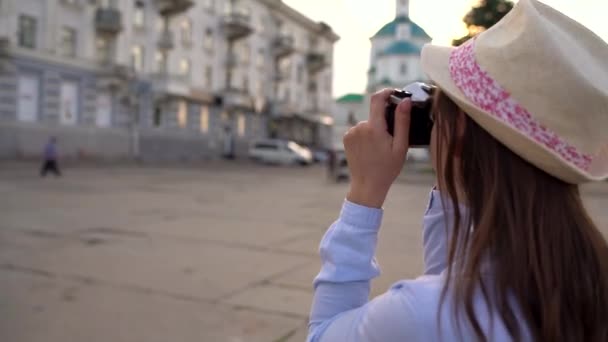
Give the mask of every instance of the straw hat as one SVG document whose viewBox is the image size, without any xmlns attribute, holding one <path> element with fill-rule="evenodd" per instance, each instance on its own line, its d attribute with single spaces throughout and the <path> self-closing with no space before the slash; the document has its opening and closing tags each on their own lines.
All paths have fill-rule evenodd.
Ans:
<svg viewBox="0 0 608 342">
<path fill-rule="evenodd" d="M 567 182 L 576 184 L 608 178 L 608 45 L 585 27 L 558 11 L 536 0 L 521 0 L 499 23 L 458 48 L 427 45 L 422 50 L 422 66 L 430 78 L 476 122 L 503 144 L 529 162 L 548 173 Z"/>
</svg>

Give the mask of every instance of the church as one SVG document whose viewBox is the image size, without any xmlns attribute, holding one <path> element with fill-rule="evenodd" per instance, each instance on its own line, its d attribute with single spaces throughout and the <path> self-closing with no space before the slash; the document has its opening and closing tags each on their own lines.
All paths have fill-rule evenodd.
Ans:
<svg viewBox="0 0 608 342">
<path fill-rule="evenodd" d="M 357 122 L 366 119 L 368 115 L 369 101 L 370 95 L 382 88 L 401 88 L 411 82 L 425 80 L 425 76 L 420 65 L 420 53 L 423 45 L 431 42 L 431 37 L 409 17 L 410 0 L 396 0 L 396 14 L 394 20 L 384 25 L 371 39 L 370 63 L 368 71 L 368 80 L 365 93 L 357 94 L 347 94 L 337 99 L 334 108 L 334 147 L 342 150 L 342 137 L 348 128 Z"/>
</svg>

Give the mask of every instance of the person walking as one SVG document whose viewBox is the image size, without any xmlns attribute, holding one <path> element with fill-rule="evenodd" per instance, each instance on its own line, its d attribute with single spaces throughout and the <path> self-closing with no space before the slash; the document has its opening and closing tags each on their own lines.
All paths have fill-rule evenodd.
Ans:
<svg viewBox="0 0 608 342">
<path fill-rule="evenodd" d="M 437 179 L 423 220 L 424 274 L 418 278 L 396 282 L 387 292 L 370 301 L 370 281 L 381 273 L 375 254 L 383 213 L 382 207 L 392 184 L 401 171 L 407 154 L 411 101 L 405 100 L 396 109 L 394 137 L 388 134 L 384 114 L 392 89 L 382 90 L 371 97 L 369 120 L 349 130 L 343 138 L 352 182 L 339 218 L 328 230 L 320 243 L 321 270 L 314 280 L 314 294 L 309 324 L 308 342 L 417 341 L 608 341 L 608 244 L 583 205 L 578 185 L 608 179 L 608 45 L 588 29 L 556 10 L 536 0 L 521 0 L 498 24 L 457 48 L 427 45 L 422 49 L 421 66 L 438 88 L 434 101 L 431 152 Z"/>
<path fill-rule="evenodd" d="M 225 159 L 231 160 L 235 159 L 235 146 L 234 135 L 230 126 L 226 126 L 224 129 L 223 144 L 223 155 Z"/>
<path fill-rule="evenodd" d="M 336 158 L 336 152 L 334 148 L 328 148 L 327 153 L 328 158 L 327 161 L 327 171 L 328 179 L 333 182 L 335 180 Z"/>
<path fill-rule="evenodd" d="M 43 155 L 43 162 L 40 173 L 41 177 L 45 177 L 48 171 L 50 171 L 57 177 L 61 176 L 61 174 L 58 163 L 57 141 L 56 137 L 50 137 L 46 144 L 44 148 Z"/>
</svg>

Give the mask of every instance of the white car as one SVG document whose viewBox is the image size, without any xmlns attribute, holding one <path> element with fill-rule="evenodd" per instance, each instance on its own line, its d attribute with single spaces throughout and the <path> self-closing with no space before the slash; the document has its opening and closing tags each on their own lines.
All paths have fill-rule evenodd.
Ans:
<svg viewBox="0 0 608 342">
<path fill-rule="evenodd" d="M 309 165 L 313 163 L 313 157 L 311 152 L 308 148 L 303 147 L 292 141 L 288 141 L 275 139 L 276 140 L 270 140 L 260 141 L 253 144 L 249 151 L 249 157 L 254 160 L 261 162 L 270 164 L 291 165 Z"/>
<path fill-rule="evenodd" d="M 418 162 L 423 163 L 430 162 L 430 157 L 429 150 L 426 148 L 410 148 L 407 153 L 407 160 L 413 162 Z"/>
</svg>

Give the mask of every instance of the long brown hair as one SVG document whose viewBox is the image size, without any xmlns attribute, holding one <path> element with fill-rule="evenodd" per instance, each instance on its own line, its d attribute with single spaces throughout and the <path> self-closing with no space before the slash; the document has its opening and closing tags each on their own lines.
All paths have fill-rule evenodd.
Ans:
<svg viewBox="0 0 608 342">
<path fill-rule="evenodd" d="M 497 312 L 511 337 L 518 342 L 528 335 L 536 341 L 608 341 L 608 245 L 583 206 L 578 186 L 566 183 L 537 168 L 516 155 L 490 135 L 468 116 L 464 114 L 464 132 L 462 128 L 462 112 L 454 102 L 440 91 L 435 103 L 437 138 L 436 150 L 439 187 L 446 194 L 455 210 L 455 220 L 449 248 L 447 278 L 442 295 L 442 304 L 449 289 L 453 296 L 456 317 L 463 314 L 480 342 L 487 339 L 474 308 L 474 296 L 477 291 L 481 292 L 491 312 Z M 485 262 L 490 264 L 491 274 L 490 280 L 483 275 Z M 459 202 L 468 208 L 466 215 L 459 210 Z M 458 162 L 453 158 L 441 157 L 459 155 Z M 442 144 L 448 150 L 442 151 Z M 518 320 L 520 315 L 525 322 Z"/>
</svg>

